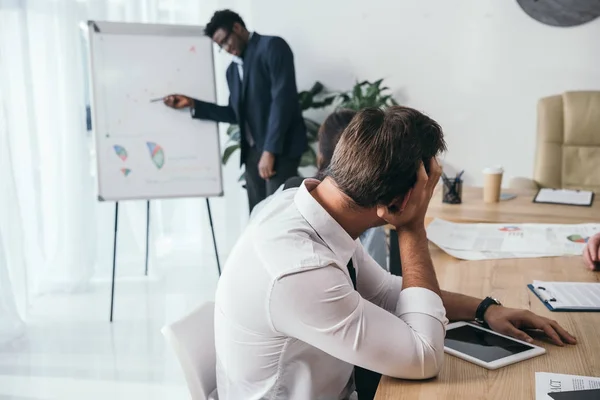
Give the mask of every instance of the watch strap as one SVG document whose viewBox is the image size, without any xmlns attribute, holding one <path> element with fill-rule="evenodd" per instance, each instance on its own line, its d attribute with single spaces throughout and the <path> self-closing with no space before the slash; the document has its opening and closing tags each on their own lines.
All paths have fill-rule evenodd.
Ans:
<svg viewBox="0 0 600 400">
<path fill-rule="evenodd" d="M 500 301 L 499 303 L 496 299 L 490 297 L 486 297 L 479 305 L 477 309 L 476 310 L 475 317 L 475 321 L 487 327 L 487 323 L 485 321 L 484 317 L 485 313 L 490 306 L 493 305 L 500 305 Z"/>
</svg>

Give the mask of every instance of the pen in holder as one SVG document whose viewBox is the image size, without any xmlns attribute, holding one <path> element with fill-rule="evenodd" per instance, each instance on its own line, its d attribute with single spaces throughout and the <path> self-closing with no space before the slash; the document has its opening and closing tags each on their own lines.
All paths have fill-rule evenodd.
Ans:
<svg viewBox="0 0 600 400">
<path fill-rule="evenodd" d="M 444 174 L 442 174 L 443 183 L 442 202 L 449 204 L 462 204 L 462 172 L 455 177 L 457 178 L 449 178 Z"/>
</svg>

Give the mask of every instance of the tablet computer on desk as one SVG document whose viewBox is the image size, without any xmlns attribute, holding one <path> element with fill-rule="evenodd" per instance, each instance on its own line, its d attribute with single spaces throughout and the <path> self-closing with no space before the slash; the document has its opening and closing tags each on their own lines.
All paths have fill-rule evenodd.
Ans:
<svg viewBox="0 0 600 400">
<path fill-rule="evenodd" d="M 458 322 L 447 325 L 445 344 L 445 352 L 452 355 L 488 369 L 496 369 L 546 353 L 545 349 L 541 347 L 500 334 L 493 331 L 471 323 L 463 322 Z"/>
</svg>

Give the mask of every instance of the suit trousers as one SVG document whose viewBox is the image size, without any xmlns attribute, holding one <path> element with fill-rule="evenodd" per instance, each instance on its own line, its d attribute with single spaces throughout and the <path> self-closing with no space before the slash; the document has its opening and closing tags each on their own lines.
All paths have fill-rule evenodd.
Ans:
<svg viewBox="0 0 600 400">
<path fill-rule="evenodd" d="M 259 174 L 258 165 L 262 152 L 254 146 L 247 148 L 245 156 L 245 176 L 249 205 L 250 213 L 254 207 L 268 196 L 274 193 L 287 179 L 298 175 L 298 170 L 300 158 L 292 158 L 281 156 L 276 156 L 274 168 L 275 172 L 274 176 L 267 180 L 262 179 Z"/>
</svg>

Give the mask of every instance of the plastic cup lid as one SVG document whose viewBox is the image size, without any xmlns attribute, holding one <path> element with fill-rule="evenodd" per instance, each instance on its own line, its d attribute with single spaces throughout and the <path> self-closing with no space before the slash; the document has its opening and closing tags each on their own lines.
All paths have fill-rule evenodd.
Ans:
<svg viewBox="0 0 600 400">
<path fill-rule="evenodd" d="M 483 173 L 486 174 L 502 174 L 504 171 L 503 167 L 498 165 L 499 166 L 488 167 L 483 170 Z"/>
</svg>

